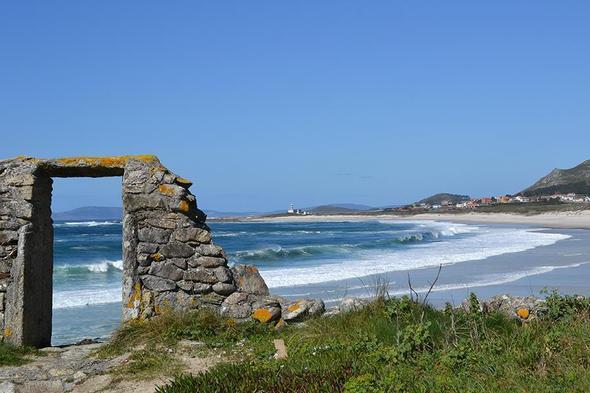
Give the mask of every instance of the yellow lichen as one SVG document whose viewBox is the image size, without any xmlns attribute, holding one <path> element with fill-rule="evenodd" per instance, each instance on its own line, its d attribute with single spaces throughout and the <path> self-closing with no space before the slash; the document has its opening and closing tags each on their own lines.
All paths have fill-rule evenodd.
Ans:
<svg viewBox="0 0 590 393">
<path fill-rule="evenodd" d="M 530 315 L 530 311 L 526 308 L 519 308 L 516 313 L 521 319 L 528 319 L 528 318 Z"/>
<path fill-rule="evenodd" d="M 131 159 L 135 159 L 146 162 L 158 162 L 157 156 L 152 155 L 129 155 L 125 156 L 99 157 L 76 157 L 60 158 L 55 160 L 59 165 L 66 166 L 74 166 L 85 165 L 110 168 L 124 168 L 127 162 Z"/>
<path fill-rule="evenodd" d="M 252 319 L 256 320 L 262 323 L 266 323 L 270 321 L 272 319 L 272 315 L 270 311 L 268 309 L 264 308 L 257 308 L 252 314 Z"/>
<path fill-rule="evenodd" d="M 165 259 L 163 255 L 161 253 L 157 252 L 149 255 L 150 259 L 154 260 L 152 261 L 157 261 L 157 262 L 162 260 Z"/>
<path fill-rule="evenodd" d="M 190 180 L 180 177 L 176 177 L 175 181 L 176 183 L 185 187 L 189 187 L 193 184 Z"/>
<path fill-rule="evenodd" d="M 297 302 L 289 306 L 288 307 L 288 311 L 292 312 L 295 311 L 299 310 L 300 306 L 300 302 Z"/>
<path fill-rule="evenodd" d="M 141 286 L 139 282 L 134 285 L 134 288 L 127 304 L 127 308 L 134 308 L 135 306 L 135 302 L 140 302 L 141 298 Z"/>
<path fill-rule="evenodd" d="M 172 196 L 173 196 L 175 192 L 174 187 L 165 184 L 161 184 L 159 187 L 159 192 L 165 195 Z"/>
<path fill-rule="evenodd" d="M 4 330 L 4 336 L 6 337 L 10 337 L 12 334 L 12 332 L 10 328 L 8 327 L 7 326 Z"/>
<path fill-rule="evenodd" d="M 190 209 L 189 203 L 187 201 L 183 200 L 179 203 L 178 207 L 179 211 L 180 211 L 184 213 L 188 213 Z"/>
</svg>

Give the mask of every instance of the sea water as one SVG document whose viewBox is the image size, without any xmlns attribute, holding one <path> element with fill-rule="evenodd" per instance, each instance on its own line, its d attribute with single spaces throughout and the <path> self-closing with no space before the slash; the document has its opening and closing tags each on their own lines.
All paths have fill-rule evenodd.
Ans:
<svg viewBox="0 0 590 393">
<path fill-rule="evenodd" d="M 454 300 L 477 288 L 487 295 L 505 288 L 523 292 L 517 285 L 527 282 L 526 293 L 536 291 L 547 281 L 548 274 L 555 278 L 561 270 L 589 269 L 590 251 L 586 241 L 576 241 L 588 236 L 588 231 L 550 231 L 527 227 L 480 225 L 425 221 L 409 222 L 368 220 L 360 222 L 264 222 L 210 223 L 215 243 L 223 247 L 231 264 L 240 263 L 256 265 L 269 286 L 271 293 L 295 298 L 308 296 L 324 299 L 329 306 L 345 296 L 371 296 L 379 285 L 386 284 L 388 292 L 393 295 L 407 293 L 410 283 L 417 292 L 427 292 L 436 276 L 439 266 L 443 267 L 430 298 L 435 302 Z M 53 344 L 71 343 L 86 337 L 105 337 L 119 325 L 121 312 L 122 223 L 112 221 L 89 221 L 85 222 L 55 222 L 54 247 Z M 532 283 L 535 276 L 544 276 L 544 281 Z M 584 284 L 580 283 L 580 291 L 585 292 Z M 567 283 L 576 282 L 572 277 Z"/>
</svg>

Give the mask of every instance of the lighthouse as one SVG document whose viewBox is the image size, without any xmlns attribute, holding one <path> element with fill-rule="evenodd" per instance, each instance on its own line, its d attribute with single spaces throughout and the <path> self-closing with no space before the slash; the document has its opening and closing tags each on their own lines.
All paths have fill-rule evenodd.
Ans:
<svg viewBox="0 0 590 393">
<path fill-rule="evenodd" d="M 293 214 L 295 213 L 294 206 L 293 204 L 290 204 L 290 206 L 287 212 L 289 214 Z"/>
</svg>

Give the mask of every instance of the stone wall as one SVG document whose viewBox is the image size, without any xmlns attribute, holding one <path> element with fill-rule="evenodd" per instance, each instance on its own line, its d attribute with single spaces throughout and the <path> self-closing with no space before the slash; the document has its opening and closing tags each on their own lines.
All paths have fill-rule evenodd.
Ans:
<svg viewBox="0 0 590 393">
<path fill-rule="evenodd" d="M 118 157 L 79 157 L 56 159 L 42 159 L 23 157 L 0 162 L 0 326 L 4 339 L 16 345 L 48 346 L 51 338 L 53 250 L 53 231 L 50 208 L 51 204 L 52 177 L 93 177 L 122 176 L 123 224 L 123 278 L 122 291 L 123 321 L 151 317 L 170 309 L 213 308 L 226 316 L 240 320 L 253 318 L 261 322 L 293 321 L 306 315 L 322 313 L 325 307 L 321 301 L 306 300 L 293 302 L 269 295 L 267 287 L 256 268 L 249 266 L 237 266 L 230 270 L 223 250 L 212 243 L 210 230 L 205 222 L 206 215 L 197 208 L 196 198 L 189 190 L 191 182 L 176 175 L 163 166 L 155 156 L 122 156 Z"/>
</svg>

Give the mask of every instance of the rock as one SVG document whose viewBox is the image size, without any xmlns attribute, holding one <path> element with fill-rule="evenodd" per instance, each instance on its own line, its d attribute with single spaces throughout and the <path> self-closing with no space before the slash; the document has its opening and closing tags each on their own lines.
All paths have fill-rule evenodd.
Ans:
<svg viewBox="0 0 590 393">
<path fill-rule="evenodd" d="M 358 310 L 366 307 L 370 302 L 366 299 L 359 298 L 353 297 L 345 297 L 341 302 L 338 307 L 339 312 L 348 312 Z"/>
<path fill-rule="evenodd" d="M 168 261 L 173 264 L 179 268 L 185 270 L 187 269 L 187 263 L 186 259 L 178 258 L 173 258 Z"/>
<path fill-rule="evenodd" d="M 18 387 L 18 392 L 21 393 L 63 393 L 64 389 L 63 384 L 59 381 L 29 381 Z"/>
<path fill-rule="evenodd" d="M 210 292 L 212 291 L 212 287 L 210 284 L 202 283 L 194 283 L 193 288 L 193 293 L 201 294 L 205 294 Z"/>
<path fill-rule="evenodd" d="M 112 377 L 109 375 L 98 375 L 88 379 L 81 384 L 76 387 L 75 392 L 78 393 L 93 393 L 102 391 L 108 388 L 112 383 Z"/>
<path fill-rule="evenodd" d="M 141 276 L 141 280 L 146 287 L 151 290 L 159 292 L 166 291 L 173 291 L 176 287 L 176 283 L 172 280 L 149 275 Z"/>
<path fill-rule="evenodd" d="M 195 251 L 192 247 L 184 243 L 176 242 L 170 242 L 160 247 L 160 253 L 168 258 L 188 258 L 194 255 Z"/>
<path fill-rule="evenodd" d="M 157 252 L 158 246 L 157 244 L 142 242 L 138 244 L 137 248 L 137 252 L 139 253 L 148 254 L 152 254 Z"/>
<path fill-rule="evenodd" d="M 284 304 L 282 310 L 282 317 L 286 322 L 300 320 L 306 317 L 321 315 L 325 309 L 324 301 L 312 299 L 306 299 L 293 302 L 289 304 Z"/>
<path fill-rule="evenodd" d="M 269 294 L 269 290 L 264 280 L 255 266 L 249 265 L 237 265 L 231 269 L 233 274 L 238 290 L 242 292 L 265 296 Z"/>
<path fill-rule="evenodd" d="M 541 313 L 545 311 L 545 300 L 532 296 L 525 297 L 508 295 L 507 294 L 493 297 L 486 301 L 480 301 L 480 310 L 487 313 L 494 312 L 499 312 L 516 319 L 523 320 L 534 319 Z M 470 304 L 470 300 L 466 299 L 461 303 L 461 308 L 469 312 Z"/>
<path fill-rule="evenodd" d="M 172 231 L 156 228 L 146 227 L 148 228 L 143 228 L 138 231 L 138 240 L 142 242 L 163 244 L 167 243 L 171 235 Z"/>
<path fill-rule="evenodd" d="M 213 270 L 214 274 L 217 279 L 218 280 L 223 283 L 229 283 L 233 281 L 233 275 L 231 270 L 225 267 L 218 267 Z"/>
<path fill-rule="evenodd" d="M 257 308 L 253 310 L 251 317 L 255 320 L 261 323 L 268 323 L 280 319 L 281 309 L 277 307 L 266 307 L 262 308 Z"/>
<path fill-rule="evenodd" d="M 177 228 L 178 222 L 178 218 L 176 217 L 172 217 L 174 218 L 155 218 L 149 219 L 147 220 L 147 224 L 153 227 L 155 227 L 163 229 L 168 229 L 172 230 Z"/>
<path fill-rule="evenodd" d="M 194 282 L 190 281 L 181 280 L 177 282 L 178 287 L 187 292 L 191 292 L 192 291 L 194 286 Z"/>
<path fill-rule="evenodd" d="M 156 262 L 152 263 L 148 274 L 164 278 L 167 278 L 171 280 L 176 281 L 182 280 L 184 275 L 185 271 L 181 269 L 173 263 L 169 261 L 163 262 Z"/>
<path fill-rule="evenodd" d="M 212 287 L 213 291 L 218 294 L 223 295 L 229 295 L 234 292 L 236 291 L 235 285 L 221 282 L 216 282 Z"/>
<path fill-rule="evenodd" d="M 195 281 L 204 283 L 213 284 L 218 281 L 214 274 L 207 270 L 200 267 L 195 269 L 190 269 L 185 272 L 183 278 L 187 281 Z"/>
<path fill-rule="evenodd" d="M 249 303 L 235 304 L 229 304 L 224 301 L 222 304 L 220 311 L 220 314 L 227 317 L 238 320 L 244 320 L 249 319 L 252 313 L 252 309 Z"/>
<path fill-rule="evenodd" d="M 15 387 L 15 385 L 11 382 L 5 381 L 1 383 L 0 384 L 0 393 L 14 393 L 16 392 Z"/>
<path fill-rule="evenodd" d="M 211 240 L 211 236 L 210 232 L 204 229 L 198 228 L 183 228 L 175 231 L 174 236 L 175 240 L 182 242 L 188 242 L 209 243 Z"/>
<path fill-rule="evenodd" d="M 225 257 L 222 248 L 214 245 L 212 244 L 201 244 L 195 249 L 196 253 L 197 253 L 202 256 L 219 257 Z"/>
<path fill-rule="evenodd" d="M 188 265 L 192 267 L 196 267 L 201 266 L 207 268 L 214 268 L 228 265 L 225 258 L 213 257 L 205 257 L 199 256 L 199 257 L 188 260 Z"/>
</svg>

